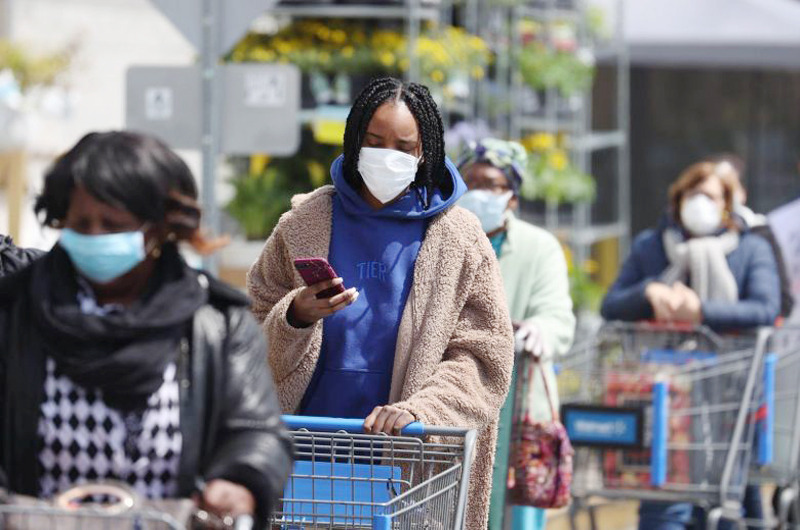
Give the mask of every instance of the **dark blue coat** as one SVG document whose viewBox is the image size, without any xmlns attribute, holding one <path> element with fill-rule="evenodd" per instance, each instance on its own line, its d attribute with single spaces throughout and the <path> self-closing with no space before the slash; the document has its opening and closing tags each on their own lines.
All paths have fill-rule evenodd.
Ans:
<svg viewBox="0 0 800 530">
<path fill-rule="evenodd" d="M 702 305 L 703 323 L 714 329 L 739 329 L 773 324 L 780 312 L 780 284 L 774 254 L 768 242 L 760 236 L 746 232 L 741 234 L 739 246 L 727 256 L 727 261 L 738 286 L 740 300 L 734 303 L 715 301 L 704 301 Z M 623 265 L 618 278 L 607 294 L 602 304 L 601 313 L 606 320 L 638 321 L 654 318 L 653 310 L 645 295 L 645 290 L 649 283 L 657 281 L 669 264 L 662 240 L 664 225 L 662 227 L 645 231 L 635 239 L 631 252 Z"/>
</svg>

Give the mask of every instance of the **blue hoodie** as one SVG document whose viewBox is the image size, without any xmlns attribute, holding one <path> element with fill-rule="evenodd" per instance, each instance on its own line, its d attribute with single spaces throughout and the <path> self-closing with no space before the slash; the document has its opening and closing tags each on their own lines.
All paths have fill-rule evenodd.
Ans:
<svg viewBox="0 0 800 530">
<path fill-rule="evenodd" d="M 355 303 L 325 319 L 320 357 L 313 377 L 301 402 L 300 413 L 306 415 L 360 418 L 368 416 L 376 406 L 388 404 L 397 336 L 401 317 L 413 282 L 414 265 L 430 219 L 454 204 L 467 189 L 455 166 L 447 159 L 446 164 L 451 180 L 448 191 L 436 190 L 428 208 L 424 208 L 426 191 L 413 188 L 398 200 L 378 210 L 373 210 L 345 180 L 342 171 L 342 156 L 332 164 L 331 173 L 336 192 L 333 199 L 332 233 L 328 259 L 348 288 L 356 286 L 360 295 Z"/>
</svg>

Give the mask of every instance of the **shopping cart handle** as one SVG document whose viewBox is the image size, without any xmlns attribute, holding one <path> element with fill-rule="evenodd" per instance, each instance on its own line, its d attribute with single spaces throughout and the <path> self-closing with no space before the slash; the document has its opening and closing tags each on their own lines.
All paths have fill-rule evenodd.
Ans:
<svg viewBox="0 0 800 530">
<path fill-rule="evenodd" d="M 655 331 L 671 331 L 687 333 L 702 330 L 702 326 L 687 322 L 665 322 L 653 320 L 643 320 L 638 323 L 645 329 Z"/>
<path fill-rule="evenodd" d="M 349 419 L 325 417 L 286 415 L 281 417 L 289 429 L 307 429 L 313 431 L 334 431 L 363 432 L 364 419 Z M 425 436 L 425 426 L 419 422 L 415 422 L 406 426 L 402 431 L 402 435 L 417 436 Z"/>
</svg>

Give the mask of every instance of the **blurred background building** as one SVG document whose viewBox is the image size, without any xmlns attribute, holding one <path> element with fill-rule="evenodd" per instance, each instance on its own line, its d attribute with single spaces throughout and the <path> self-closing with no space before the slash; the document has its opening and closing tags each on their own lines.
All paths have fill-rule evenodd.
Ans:
<svg viewBox="0 0 800 530">
<path fill-rule="evenodd" d="M 240 23 L 241 29 L 224 27 L 221 34 L 238 36 L 218 54 L 224 63 L 291 64 L 300 72 L 299 111 L 290 123 L 274 123 L 277 130 L 299 129 L 300 145 L 292 156 L 277 156 L 268 145 L 244 153 L 227 150 L 213 168 L 214 202 L 222 213 L 212 229 L 236 235 L 234 243 L 218 260 L 227 278 L 237 281 L 293 194 L 326 183 L 328 163 L 339 153 L 344 118 L 354 95 L 374 75 L 397 75 L 427 83 L 440 102 L 448 129 L 447 150 L 455 158 L 468 140 L 491 134 L 521 140 L 530 151 L 530 178 L 524 188 L 523 216 L 555 231 L 572 252 L 573 295 L 579 307 L 592 311 L 633 235 L 655 222 L 665 206 L 666 188 L 682 168 L 709 154 L 732 151 L 745 158 L 751 203 L 759 212 L 770 210 L 800 195 L 800 3 L 796 0 L 679 0 L 668 2 L 649 0 L 332 0 L 318 1 L 229 0 L 216 5 L 226 24 Z M 49 247 L 55 236 L 40 229 L 30 209 L 46 165 L 88 131 L 126 127 L 126 108 L 138 95 L 127 94 L 131 66 L 187 67 L 203 61 L 197 34 L 187 30 L 188 8 L 213 3 L 172 0 L 0 0 L 0 149 L 4 192 L 0 194 L 0 231 L 13 233 L 22 245 Z M 199 146 L 180 150 L 200 180 L 204 170 Z M 237 9 L 248 16 L 243 22 L 230 15 Z M 191 123 L 202 121 L 200 105 Z"/>
</svg>

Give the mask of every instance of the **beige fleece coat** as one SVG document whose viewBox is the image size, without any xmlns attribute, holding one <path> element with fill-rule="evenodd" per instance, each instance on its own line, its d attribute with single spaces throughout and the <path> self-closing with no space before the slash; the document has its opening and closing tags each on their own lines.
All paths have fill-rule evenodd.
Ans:
<svg viewBox="0 0 800 530">
<path fill-rule="evenodd" d="M 415 264 L 413 286 L 402 315 L 397 341 L 389 403 L 408 411 L 424 424 L 476 428 L 479 432 L 467 511 L 467 529 L 486 530 L 499 411 L 508 391 L 513 363 L 514 347 L 512 330 L 498 265 L 492 249 L 475 216 L 458 207 L 454 207 L 432 218 Z M 327 257 L 331 238 L 333 186 L 327 186 L 293 199 L 291 211 L 283 215 L 248 275 L 247 283 L 256 316 L 262 322 L 269 339 L 269 358 L 284 413 L 296 412 L 311 379 L 320 353 L 323 326 L 321 320 L 309 328 L 297 329 L 288 324 L 286 314 L 291 302 L 304 283 L 293 267 L 293 259 L 301 257 Z"/>
</svg>

